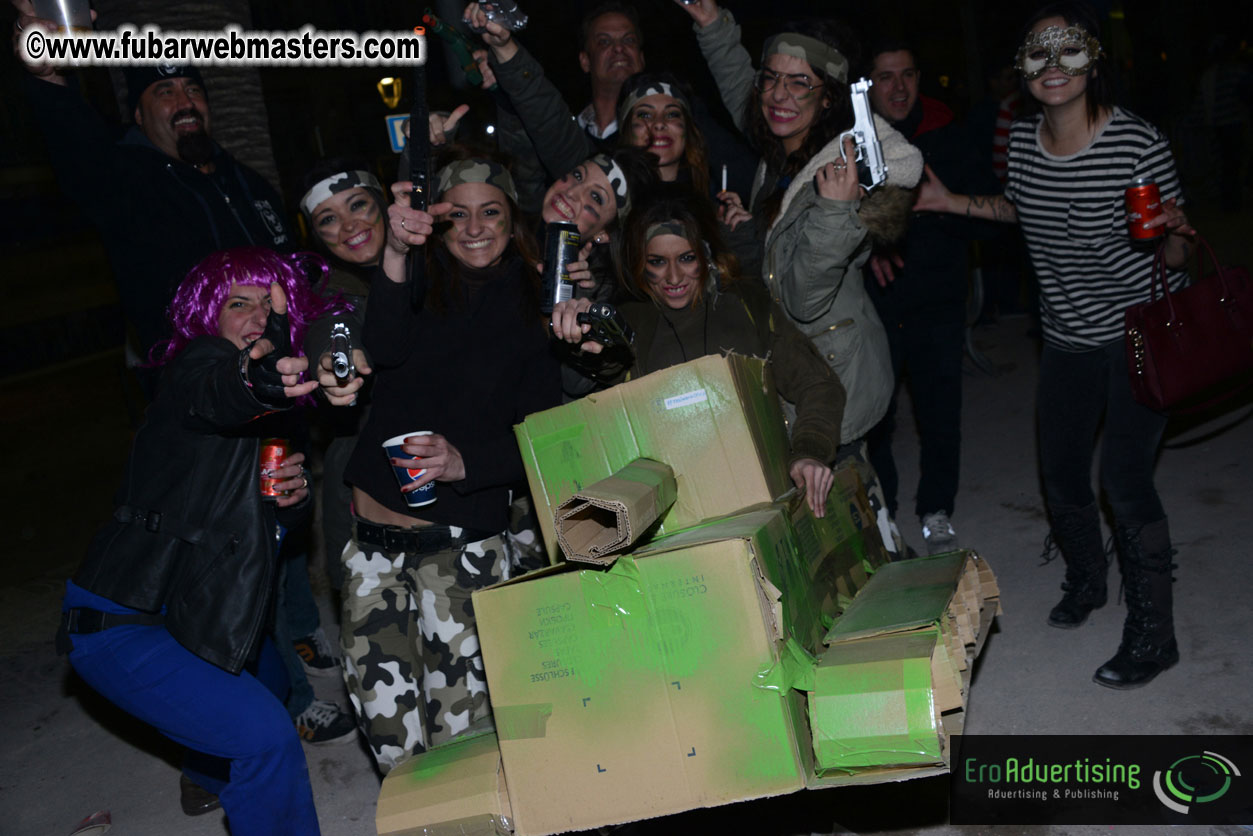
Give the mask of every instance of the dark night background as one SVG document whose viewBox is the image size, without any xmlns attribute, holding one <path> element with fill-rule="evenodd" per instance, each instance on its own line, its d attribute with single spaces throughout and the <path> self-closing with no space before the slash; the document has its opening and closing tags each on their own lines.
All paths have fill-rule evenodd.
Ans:
<svg viewBox="0 0 1253 836">
<path fill-rule="evenodd" d="M 121 321 L 99 240 L 57 190 L 40 134 L 32 122 L 16 82 L 23 69 L 11 54 L 0 72 L 0 196 L 6 221 L 0 228 L 3 264 L 11 301 L 0 322 L 10 373 L 114 348 L 122 341 Z M 1217 37 L 1223 35 L 1249 55 L 1245 39 L 1253 13 L 1248 4 L 1221 12 L 1218 5 L 1105 0 L 1096 4 L 1105 21 L 1100 40 L 1118 68 L 1118 101 L 1161 127 L 1172 139 L 1186 187 L 1194 200 L 1214 191 L 1217 176 L 1195 120 L 1197 82 Z M 948 3 L 884 0 L 871 3 L 774 1 L 767 17 L 760 2 L 727 1 L 743 26 L 749 53 L 756 53 L 765 34 L 780 20 L 810 15 L 841 16 L 861 32 L 864 42 L 880 32 L 903 36 L 915 45 L 924 94 L 944 100 L 962 117 L 987 96 L 986 76 L 1012 61 L 1022 23 L 1038 4 L 1011 0 L 964 0 Z M 375 87 L 385 67 L 264 69 L 259 72 L 278 180 L 294 224 L 302 174 L 319 155 L 347 155 L 367 158 L 386 182 L 395 170 L 382 119 L 388 112 L 408 111 L 409 90 L 395 111 L 386 109 Z M 350 3 L 325 0 L 224 2 L 201 5 L 251 11 L 252 21 L 240 21 L 246 30 L 293 30 L 310 23 L 322 30 L 405 29 L 420 21 L 423 5 L 372 0 Z M 577 27 L 584 10 L 594 4 L 569 0 L 531 0 L 520 5 L 532 20 L 520 37 L 577 111 L 587 100 L 586 78 L 577 65 Z M 667 67 L 688 78 L 716 111 L 721 107 L 685 14 L 670 0 L 636 0 L 644 30 L 644 50 L 649 68 Z M 430 107 L 448 109 L 464 101 L 476 106 L 464 130 L 479 131 L 491 120 L 492 103 L 482 91 L 468 90 L 444 62 L 445 44 L 432 36 L 428 66 Z M 110 72 L 95 67 L 80 74 L 85 94 L 109 120 L 120 121 Z M 98 1 L 103 25 L 118 24 L 105 11 L 142 24 L 134 3 Z M 447 19 L 458 19 L 461 2 L 446 0 L 436 8 Z M 215 107 L 214 133 L 234 154 L 242 156 L 222 135 L 227 127 Z M 14 10 L 5 3 L 3 24 L 11 29 Z M 205 70 L 213 108 L 214 67 Z"/>
</svg>

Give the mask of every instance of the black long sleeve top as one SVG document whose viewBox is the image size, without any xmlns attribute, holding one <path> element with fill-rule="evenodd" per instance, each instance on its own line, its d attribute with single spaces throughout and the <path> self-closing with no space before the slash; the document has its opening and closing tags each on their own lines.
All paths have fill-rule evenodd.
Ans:
<svg viewBox="0 0 1253 836">
<path fill-rule="evenodd" d="M 372 281 L 363 339 L 376 367 L 371 411 L 346 470 L 346 480 L 392 510 L 431 522 L 481 530 L 500 531 L 508 525 L 509 489 L 526 478 L 512 426 L 529 414 L 561 403 L 560 369 L 534 301 L 528 293 L 522 271 L 527 268 L 520 258 L 507 256 L 500 266 L 476 272 L 475 293 L 462 293 L 441 311 L 428 306 L 418 313 L 411 308 L 409 284 L 393 283 L 379 270 Z M 436 482 L 436 502 L 416 511 L 406 506 L 381 443 L 394 435 L 425 430 L 443 435 L 462 454 L 466 476 L 457 482 Z M 449 282 L 446 270 L 431 281 Z"/>
</svg>

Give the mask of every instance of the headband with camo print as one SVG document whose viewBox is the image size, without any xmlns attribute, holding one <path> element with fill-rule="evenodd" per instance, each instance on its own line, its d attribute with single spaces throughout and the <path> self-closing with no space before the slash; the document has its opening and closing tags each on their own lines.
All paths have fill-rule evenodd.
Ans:
<svg viewBox="0 0 1253 836">
<path fill-rule="evenodd" d="M 627 121 L 636 105 L 641 100 L 650 96 L 659 95 L 668 96 L 676 100 L 686 116 L 690 117 L 691 111 L 690 103 L 678 87 L 667 82 L 654 80 L 641 83 L 627 93 L 618 112 L 618 123 L 623 126 Z"/>
<path fill-rule="evenodd" d="M 378 179 L 370 173 L 362 170 L 353 170 L 336 173 L 316 183 L 305 193 L 300 202 L 300 208 L 305 215 L 311 217 L 313 212 L 319 204 L 336 194 L 342 193 L 358 187 L 376 190 L 381 195 L 382 187 Z"/>
<path fill-rule="evenodd" d="M 596 154 L 587 161 L 594 164 L 604 172 L 609 182 L 616 199 L 617 208 L 619 217 L 624 217 L 629 213 L 631 205 L 629 190 L 625 174 L 616 161 L 604 154 Z"/>
<path fill-rule="evenodd" d="M 766 44 L 763 50 L 761 63 L 764 67 L 766 57 L 775 54 L 787 55 L 804 60 L 812 67 L 822 71 L 828 76 L 842 83 L 847 82 L 849 62 L 840 52 L 830 45 L 810 36 L 791 32 L 786 32 L 773 36 Z"/>
<path fill-rule="evenodd" d="M 517 191 L 510 172 L 499 163 L 489 159 L 478 158 L 453 161 L 440 169 L 436 176 L 437 188 L 437 199 L 453 187 L 469 183 L 484 183 L 498 188 L 503 192 L 516 204 L 517 200 Z"/>
</svg>

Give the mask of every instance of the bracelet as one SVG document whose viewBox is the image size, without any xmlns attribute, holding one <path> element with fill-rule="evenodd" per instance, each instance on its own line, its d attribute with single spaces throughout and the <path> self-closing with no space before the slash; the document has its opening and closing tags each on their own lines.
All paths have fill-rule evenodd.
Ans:
<svg viewBox="0 0 1253 836">
<path fill-rule="evenodd" d="M 965 213 L 965 217 L 970 219 L 971 215 L 971 211 L 973 204 L 973 196 L 968 196 L 968 202 L 967 207 Z"/>
</svg>

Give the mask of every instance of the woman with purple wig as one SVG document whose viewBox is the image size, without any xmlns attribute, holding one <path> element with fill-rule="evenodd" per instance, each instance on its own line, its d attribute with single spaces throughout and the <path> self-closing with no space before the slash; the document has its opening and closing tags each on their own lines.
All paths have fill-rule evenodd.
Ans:
<svg viewBox="0 0 1253 836">
<path fill-rule="evenodd" d="M 233 835 L 317 834 L 319 829 L 300 739 L 279 696 L 286 688 L 286 673 L 268 634 L 277 569 L 275 525 L 306 514 L 310 502 L 302 453 L 290 456 L 268 474 L 281 494 L 273 503 L 264 501 L 260 489 L 259 438 L 270 433 L 261 418 L 306 398 L 318 383 L 301 379 L 309 363 L 295 351 L 310 320 L 343 307 L 339 300 L 322 301 L 311 291 L 310 271 L 326 274 L 326 263 L 311 254 L 279 255 L 261 248 L 243 248 L 210 254 L 181 283 L 168 310 L 175 336 L 153 350 L 153 362 L 162 367 L 160 388 L 136 437 L 112 519 L 98 532 L 80 569 L 67 585 L 58 643 L 79 675 L 103 696 L 191 750 L 183 774 L 220 798 Z"/>
</svg>

